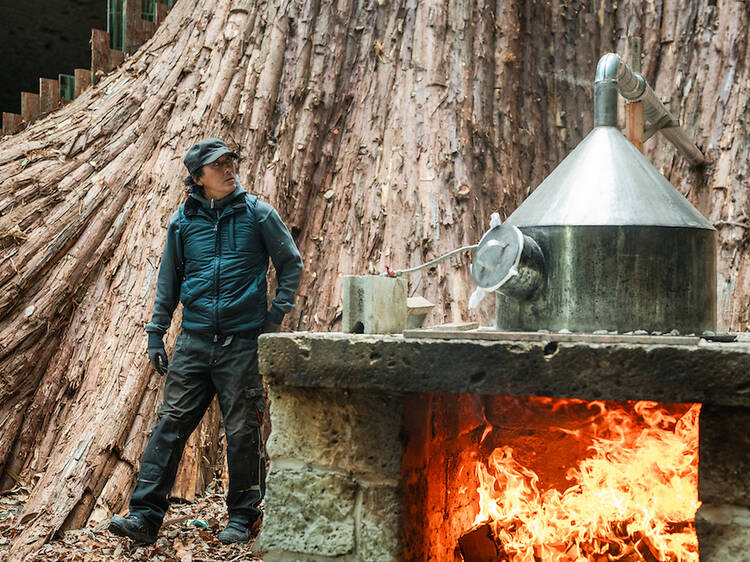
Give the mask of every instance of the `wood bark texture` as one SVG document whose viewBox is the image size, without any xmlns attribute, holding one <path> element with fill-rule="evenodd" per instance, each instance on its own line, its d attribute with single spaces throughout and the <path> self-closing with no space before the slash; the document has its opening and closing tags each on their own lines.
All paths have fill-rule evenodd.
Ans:
<svg viewBox="0 0 750 562">
<path fill-rule="evenodd" d="M 644 144 L 647 156 L 717 227 L 719 235 L 719 316 L 722 329 L 747 330 L 750 323 L 750 209 L 746 182 L 750 174 L 750 88 L 748 3 L 731 0 L 626 0 L 622 1 L 348 0 L 179 0 L 149 42 L 74 102 L 0 142 L 0 470 L 5 488 L 17 480 L 34 485 L 24 512 L 26 527 L 12 545 L 11 558 L 23 559 L 57 531 L 124 510 L 149 430 L 154 423 L 163 381 L 147 364 L 143 326 L 150 316 L 167 219 L 185 197 L 183 155 L 194 142 L 206 136 L 223 137 L 244 156 L 239 176 L 247 189 L 274 204 L 294 234 L 304 258 L 305 270 L 295 309 L 285 320 L 285 329 L 328 330 L 340 327 L 341 276 L 410 267 L 456 247 L 477 242 L 494 210 L 506 217 L 592 128 L 593 73 L 598 57 L 611 49 L 625 55 L 628 35 L 643 36 L 643 74 L 713 162 L 702 169 L 691 168 L 659 135 Z M 428 322 L 492 320 L 491 298 L 477 314 L 466 312 L 472 288 L 466 255 L 409 277 L 410 294 L 421 294 L 437 304 Z M 180 324 L 177 317 L 165 341 L 170 351 Z"/>
</svg>

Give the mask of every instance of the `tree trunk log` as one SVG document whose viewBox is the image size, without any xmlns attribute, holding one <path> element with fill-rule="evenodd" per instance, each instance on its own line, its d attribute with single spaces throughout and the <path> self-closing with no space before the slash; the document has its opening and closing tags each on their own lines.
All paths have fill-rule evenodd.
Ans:
<svg viewBox="0 0 750 562">
<path fill-rule="evenodd" d="M 23 558 L 59 530 L 123 509 L 158 404 L 162 380 L 146 362 L 144 324 L 149 319 L 167 219 L 185 197 L 182 157 L 191 144 L 205 136 L 224 137 L 244 155 L 240 176 L 247 189 L 275 205 L 295 236 L 304 258 L 305 270 L 295 309 L 285 320 L 286 329 L 329 330 L 341 325 L 341 276 L 411 266 L 479 239 L 493 210 L 506 217 L 592 128 L 592 81 L 597 58 L 609 49 L 624 52 L 627 36 L 643 36 L 643 73 L 712 160 L 706 168 L 692 169 L 662 138 L 648 141 L 643 149 L 659 170 L 716 225 L 719 232 L 719 316 L 721 329 L 750 330 L 750 210 L 745 180 L 750 174 L 750 68 L 747 64 L 748 16 L 746 3 L 677 0 L 570 2 L 456 0 L 330 1 L 179 0 L 155 34 L 137 52 L 72 103 L 0 143 L 0 445 L 0 469 L 7 487 L 15 474 L 28 481 L 41 474 L 23 513 L 36 516 L 12 545 L 12 557 Z M 420 293 L 437 304 L 429 321 L 491 320 L 491 304 L 470 315 L 466 307 L 472 288 L 466 255 L 409 277 L 410 294 Z M 177 317 L 165 340 L 170 351 L 180 323 Z"/>
</svg>

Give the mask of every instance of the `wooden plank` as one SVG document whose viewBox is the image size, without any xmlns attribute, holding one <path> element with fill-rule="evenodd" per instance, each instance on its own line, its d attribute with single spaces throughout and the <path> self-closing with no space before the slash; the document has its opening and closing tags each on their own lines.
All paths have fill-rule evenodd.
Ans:
<svg viewBox="0 0 750 562">
<path fill-rule="evenodd" d="M 476 322 L 459 322 L 457 323 L 450 323 L 437 326 L 429 328 L 429 329 L 437 331 L 454 332 L 463 332 L 478 329 L 480 325 Z"/>
<path fill-rule="evenodd" d="M 40 102 L 40 97 L 38 94 L 29 92 L 21 92 L 21 113 L 23 120 L 27 123 L 31 123 L 38 119 L 41 113 Z"/>
<path fill-rule="evenodd" d="M 22 122 L 22 116 L 19 114 L 4 112 L 2 114 L 2 122 L 3 134 L 6 135 L 14 134 L 20 130 Z"/>
<path fill-rule="evenodd" d="M 626 137 L 639 151 L 643 152 L 644 132 L 643 102 L 633 102 L 626 104 Z M 628 41 L 631 63 L 631 67 L 634 72 L 641 73 L 642 39 L 639 37 L 629 37 Z"/>
<path fill-rule="evenodd" d="M 119 50 L 111 49 L 109 51 L 109 55 L 108 72 L 114 69 L 120 65 L 124 60 L 125 56 L 123 52 Z"/>
<path fill-rule="evenodd" d="M 497 546 L 495 542 L 493 533 L 489 524 L 482 524 L 463 535 L 458 541 L 461 554 L 465 562 L 496 562 L 500 556 Z"/>
<path fill-rule="evenodd" d="M 125 54 L 133 54 L 140 46 L 143 42 L 143 31 L 142 4 L 141 0 L 125 0 L 123 6 L 125 26 L 124 36 Z"/>
<path fill-rule="evenodd" d="M 91 69 L 74 69 L 75 83 L 75 98 L 79 97 L 83 91 L 91 85 Z"/>
<path fill-rule="evenodd" d="M 93 84 L 98 83 L 101 78 L 110 70 L 110 37 L 108 32 L 97 29 L 92 29 L 91 44 L 91 71 Z"/>
<path fill-rule="evenodd" d="M 168 13 L 169 9 L 167 5 L 157 1 L 155 8 L 156 8 L 156 22 L 157 26 L 161 24 L 165 19 Z"/>
<path fill-rule="evenodd" d="M 626 103 L 626 137 L 639 151 L 643 152 L 643 137 L 644 129 L 643 102 L 639 102 Z"/>
<path fill-rule="evenodd" d="M 148 20 L 142 20 L 142 38 L 144 43 L 150 39 L 156 31 L 157 25 L 156 23 Z"/>
<path fill-rule="evenodd" d="M 403 334 L 404 338 L 444 339 L 448 340 L 463 339 L 501 341 L 546 342 L 596 343 L 609 344 L 625 343 L 630 344 L 663 345 L 697 345 L 702 338 L 696 336 L 646 335 L 616 334 L 564 333 L 522 332 L 502 332 L 489 329 L 484 329 L 464 331 L 458 330 L 445 330 L 440 327 L 430 328 L 405 330 Z"/>
<path fill-rule="evenodd" d="M 59 81 L 56 79 L 44 78 L 40 78 L 39 94 L 40 100 L 40 112 L 42 116 L 47 114 L 55 110 L 61 106 L 59 95 Z"/>
</svg>

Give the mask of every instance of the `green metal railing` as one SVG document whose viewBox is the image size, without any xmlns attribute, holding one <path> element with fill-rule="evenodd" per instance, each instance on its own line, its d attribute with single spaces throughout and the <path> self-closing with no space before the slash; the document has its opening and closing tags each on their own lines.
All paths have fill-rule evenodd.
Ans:
<svg viewBox="0 0 750 562">
<path fill-rule="evenodd" d="M 124 31 L 125 27 L 124 16 L 124 0 L 107 0 L 107 30 L 110 36 L 110 48 L 118 50 L 124 50 Z"/>
<path fill-rule="evenodd" d="M 59 98 L 67 100 L 75 100 L 75 79 L 74 75 L 64 74 L 59 74 Z"/>
<path fill-rule="evenodd" d="M 124 0 L 107 0 L 107 30 L 110 35 L 110 48 L 118 50 L 124 50 L 125 31 L 125 21 Z M 170 9 L 173 4 L 173 0 L 141 0 L 141 17 L 145 20 L 156 22 L 156 2 L 166 4 Z"/>
</svg>

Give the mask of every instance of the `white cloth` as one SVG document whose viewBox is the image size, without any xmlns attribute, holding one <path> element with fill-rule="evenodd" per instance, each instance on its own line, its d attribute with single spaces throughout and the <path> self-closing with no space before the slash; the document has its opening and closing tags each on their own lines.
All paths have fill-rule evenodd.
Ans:
<svg viewBox="0 0 750 562">
<path fill-rule="evenodd" d="M 481 287 L 477 287 L 470 297 L 468 308 L 471 310 L 478 308 L 482 301 L 489 291 Z M 490 222 L 489 225 L 491 230 L 496 227 L 500 226 L 502 222 L 498 213 L 496 212 L 491 214 Z M 487 233 L 481 238 L 483 239 Z"/>
</svg>

